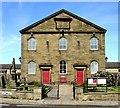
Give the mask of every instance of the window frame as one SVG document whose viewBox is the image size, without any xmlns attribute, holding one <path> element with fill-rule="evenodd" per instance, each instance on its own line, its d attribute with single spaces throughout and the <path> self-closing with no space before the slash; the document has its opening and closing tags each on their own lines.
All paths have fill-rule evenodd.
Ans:
<svg viewBox="0 0 120 108">
<path fill-rule="evenodd" d="M 34 61 L 29 61 L 29 63 L 28 63 L 28 75 L 35 75 L 36 74 L 36 63 Z M 33 64 L 30 64 L 30 63 L 34 63 L 34 66 L 33 66 Z M 32 69 L 30 65 L 32 65 Z M 32 70 L 33 72 L 31 72 Z M 35 67 L 33 68 L 33 67 Z M 34 70 L 34 71 L 33 71 Z"/>
<path fill-rule="evenodd" d="M 34 51 L 35 49 L 36 51 L 36 39 L 34 37 L 30 37 L 28 40 L 28 50 Z M 33 41 L 34 38 L 34 44 L 35 45 L 30 45 L 33 44 L 33 42 L 30 41 Z M 31 47 L 32 47 L 32 48 L 31 49 Z M 33 49 L 33 47 L 34 47 L 34 48 Z"/>
<path fill-rule="evenodd" d="M 99 69 L 99 65 L 97 61 L 95 60 L 93 60 L 90 64 L 90 73 L 93 74 L 97 73 L 98 71 Z M 96 62 L 98 64 L 95 65 Z M 97 71 L 97 72 L 95 72 L 96 69 Z M 96 67 L 97 65 L 97 69 Z M 93 63 L 94 63 L 95 64 L 93 64 Z M 93 71 L 93 70 L 94 70 L 94 71 Z"/>
<path fill-rule="evenodd" d="M 68 74 L 67 73 L 67 63 L 66 62 L 65 60 L 62 60 L 59 62 L 59 70 L 59 74 L 64 75 Z M 65 68 L 66 72 L 66 73 L 61 73 L 60 71 L 62 70 L 60 69 L 61 67 L 60 68 L 61 64 L 60 63 L 63 61 L 66 63 L 65 66 L 66 64 L 66 70 Z"/>
<path fill-rule="evenodd" d="M 62 36 L 61 38 L 60 36 L 59 42 L 59 50 L 67 50 L 67 39 L 66 38 Z M 60 48 L 62 46 L 63 48 Z M 64 46 L 66 47 L 64 48 L 63 46 Z M 63 39 L 64 39 L 64 40 L 63 41 Z M 64 44 L 64 42 L 65 42 L 65 43 Z M 62 45 L 61 45 L 61 44 L 62 44 Z"/>
<path fill-rule="evenodd" d="M 91 37 L 90 40 L 90 50 L 98 50 L 98 37 L 97 39 L 94 35 L 94 37 Z M 92 49 L 92 47 L 93 47 L 93 48 Z M 96 47 L 96 48 L 95 49 L 95 47 Z"/>
</svg>

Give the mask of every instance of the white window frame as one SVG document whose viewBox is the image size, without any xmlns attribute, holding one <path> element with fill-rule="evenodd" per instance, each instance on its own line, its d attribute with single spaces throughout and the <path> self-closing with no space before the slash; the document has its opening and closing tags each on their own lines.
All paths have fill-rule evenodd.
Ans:
<svg viewBox="0 0 120 108">
<path fill-rule="evenodd" d="M 33 37 L 32 37 L 28 39 L 28 50 L 36 50 L 36 39 Z M 34 46 L 33 44 L 34 42 Z"/>
<path fill-rule="evenodd" d="M 98 72 L 98 68 L 100 68 L 98 66 L 98 62 L 94 60 L 94 61 L 91 62 L 90 66 L 90 70 L 91 74 L 94 74 Z"/>
<path fill-rule="evenodd" d="M 66 61 L 65 61 L 66 65 L 66 73 L 61 73 L 60 70 L 60 62 L 63 61 L 65 60 L 63 60 L 62 59 L 59 63 L 59 74 L 64 75 L 68 74 L 67 73 L 67 65 Z"/>
<path fill-rule="evenodd" d="M 67 39 L 65 37 L 61 37 L 59 40 L 59 50 L 67 50 Z M 65 47 L 66 48 L 63 47 L 64 45 Z M 64 43 L 65 41 L 65 45 Z M 62 49 L 61 47 L 62 45 Z M 64 39 L 64 40 L 63 41 L 63 39 Z"/>
<path fill-rule="evenodd" d="M 98 39 L 96 37 L 92 37 L 90 40 L 90 50 L 98 50 Z"/>
<path fill-rule="evenodd" d="M 34 61 L 30 61 L 28 64 L 28 74 L 36 74 L 36 63 Z"/>
</svg>

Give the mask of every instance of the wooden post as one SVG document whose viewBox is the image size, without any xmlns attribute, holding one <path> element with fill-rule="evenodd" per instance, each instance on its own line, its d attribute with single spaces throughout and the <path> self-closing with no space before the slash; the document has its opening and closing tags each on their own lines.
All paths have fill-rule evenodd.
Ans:
<svg viewBox="0 0 120 108">
<path fill-rule="evenodd" d="M 107 91 L 107 77 L 106 79 L 106 93 Z"/>
</svg>

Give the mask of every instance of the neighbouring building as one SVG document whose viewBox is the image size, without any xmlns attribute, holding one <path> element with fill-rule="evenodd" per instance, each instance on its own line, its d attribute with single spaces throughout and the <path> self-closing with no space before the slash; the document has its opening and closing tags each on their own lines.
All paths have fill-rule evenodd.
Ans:
<svg viewBox="0 0 120 108">
<path fill-rule="evenodd" d="M 12 73 L 12 64 L 0 64 L 0 89 L 2 87 L 3 89 L 6 85 L 6 84 L 10 77 L 12 77 L 11 75 Z M 20 79 L 21 71 L 21 64 L 17 64 L 15 65 L 17 77 L 16 81 L 18 79 Z M 13 78 L 11 78 L 11 79 L 12 79 Z"/>
<path fill-rule="evenodd" d="M 44 84 L 57 83 L 55 82 L 66 83 L 70 83 L 74 81 L 78 84 L 82 84 L 86 79 L 88 77 L 90 77 L 98 71 L 105 71 L 105 36 L 106 30 L 97 25 L 70 12 L 66 10 L 63 9 L 59 11 L 54 13 L 43 19 L 21 30 L 20 29 L 21 37 L 21 73 L 23 77 L 26 77 L 27 82 L 33 81 L 37 81 Z"/>
<path fill-rule="evenodd" d="M 12 73 L 9 71 L 13 70 L 10 68 L 12 68 L 12 64 L 0 64 L 0 71 L 6 71 L 7 75 L 8 74 Z M 16 72 L 19 73 L 21 73 L 21 64 L 15 64 L 16 68 Z"/>
<path fill-rule="evenodd" d="M 110 73 L 111 75 L 112 73 L 112 78 L 113 76 L 115 86 L 120 86 L 120 62 L 106 62 L 106 72 Z"/>
<path fill-rule="evenodd" d="M 106 62 L 106 72 L 112 72 L 110 73 L 120 72 L 120 62 Z"/>
</svg>

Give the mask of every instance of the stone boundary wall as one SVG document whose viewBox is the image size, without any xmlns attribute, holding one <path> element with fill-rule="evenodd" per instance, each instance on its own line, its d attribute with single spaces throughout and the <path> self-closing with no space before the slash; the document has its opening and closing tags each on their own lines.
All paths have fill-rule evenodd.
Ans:
<svg viewBox="0 0 120 108">
<path fill-rule="evenodd" d="M 16 91 L 16 89 L 12 89 L 8 90 L 4 89 L 0 89 L 0 97 L 7 98 L 20 99 L 26 99 L 33 100 L 33 99 L 37 100 L 41 100 L 42 98 L 42 89 L 40 88 L 36 88 L 32 91 Z"/>
<path fill-rule="evenodd" d="M 75 98 L 76 100 L 87 101 L 98 101 L 96 100 L 103 101 L 120 101 L 120 93 L 113 93 L 99 92 L 87 93 L 83 93 L 83 88 L 78 88 L 78 86 L 75 90 Z M 40 88 L 36 88 L 32 91 L 16 91 L 16 89 L 4 90 L 6 89 L 0 89 L 0 97 L 6 98 L 21 99 L 25 99 L 34 100 L 32 99 L 37 100 L 41 100 L 42 98 L 42 89 Z"/>
<path fill-rule="evenodd" d="M 75 98 L 76 100 L 87 101 L 98 101 L 96 100 L 103 101 L 120 101 L 120 92 L 116 93 L 110 92 L 112 93 L 108 92 L 110 93 L 104 92 L 97 92 L 87 93 L 83 93 L 83 88 L 77 87 L 76 86 L 75 93 Z"/>
</svg>

